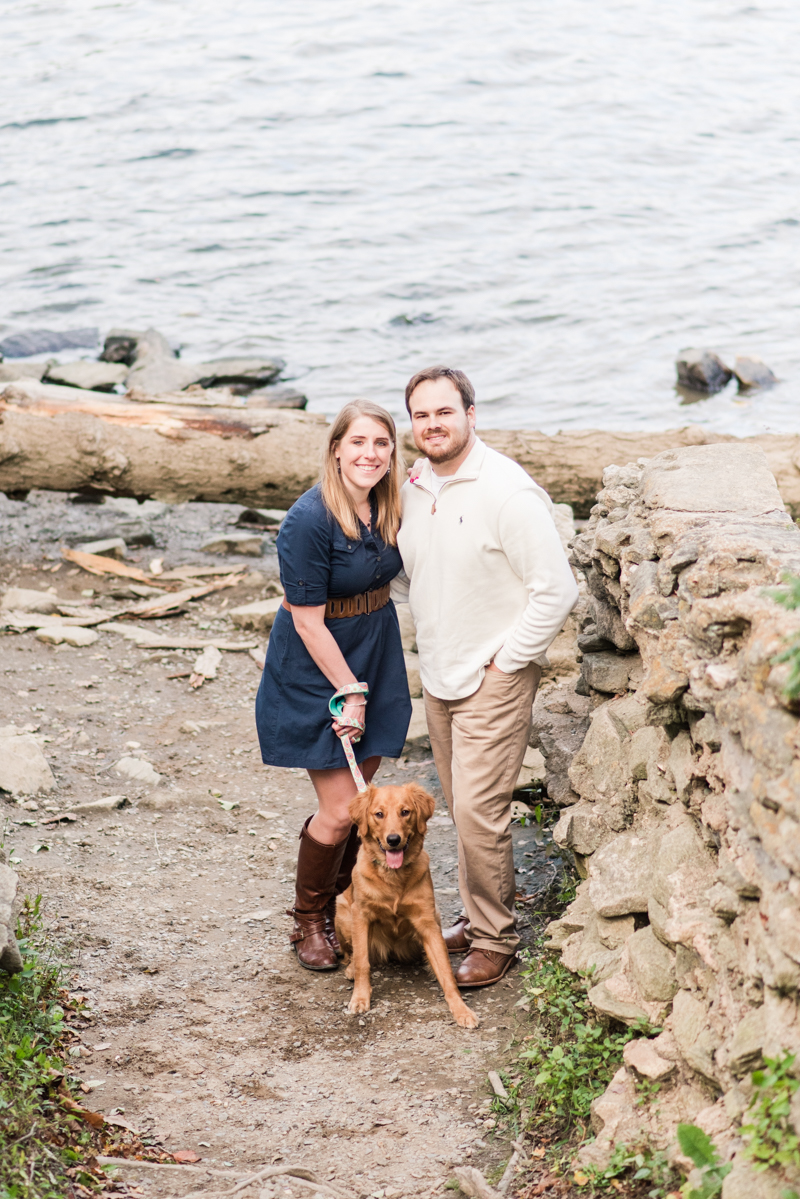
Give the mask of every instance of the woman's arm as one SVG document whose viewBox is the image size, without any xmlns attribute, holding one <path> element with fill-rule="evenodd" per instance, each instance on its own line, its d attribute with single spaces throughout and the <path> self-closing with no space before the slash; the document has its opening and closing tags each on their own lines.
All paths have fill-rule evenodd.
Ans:
<svg viewBox="0 0 800 1199">
<path fill-rule="evenodd" d="M 332 685 L 334 692 L 348 684 L 359 682 L 352 673 L 338 645 L 324 622 L 326 605 L 314 606 L 291 606 L 290 610 L 295 628 L 313 660 Z M 352 701 L 348 701 L 344 707 L 341 721 L 333 721 L 333 728 L 341 736 L 341 729 L 346 732 L 354 726 L 348 725 L 348 717 L 364 720 L 365 708 L 363 697 L 355 696 Z"/>
</svg>

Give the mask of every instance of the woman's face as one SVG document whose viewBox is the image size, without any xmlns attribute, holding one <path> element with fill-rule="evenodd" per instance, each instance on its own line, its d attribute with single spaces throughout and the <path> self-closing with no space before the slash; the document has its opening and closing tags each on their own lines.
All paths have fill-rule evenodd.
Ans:
<svg viewBox="0 0 800 1199">
<path fill-rule="evenodd" d="M 335 454 L 340 466 L 342 480 L 350 492 L 368 492 L 389 470 L 394 444 L 385 427 L 379 422 L 368 416 L 362 416 L 353 421 L 340 441 L 336 445 Z"/>
</svg>

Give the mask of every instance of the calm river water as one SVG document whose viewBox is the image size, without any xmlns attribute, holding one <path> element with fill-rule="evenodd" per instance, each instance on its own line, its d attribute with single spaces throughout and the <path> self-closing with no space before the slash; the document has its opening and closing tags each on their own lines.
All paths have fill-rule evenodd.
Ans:
<svg viewBox="0 0 800 1199">
<path fill-rule="evenodd" d="M 296 1 L 282 5 L 256 0 L 5 0 L 2 17 L 3 83 L 0 104 L 0 330 L 156 325 L 189 359 L 241 352 L 280 352 L 315 410 L 330 413 L 353 394 L 367 394 L 400 413 L 404 383 L 413 370 L 437 360 L 463 366 L 476 382 L 484 426 L 662 428 L 693 422 L 732 432 L 797 429 L 800 386 L 800 10 L 796 4 L 677 0 L 669 4 L 587 0 Z M 765 358 L 783 382 L 770 392 L 746 399 L 733 391 L 686 407 L 675 392 L 673 360 L 680 348 L 694 344 Z"/>
</svg>

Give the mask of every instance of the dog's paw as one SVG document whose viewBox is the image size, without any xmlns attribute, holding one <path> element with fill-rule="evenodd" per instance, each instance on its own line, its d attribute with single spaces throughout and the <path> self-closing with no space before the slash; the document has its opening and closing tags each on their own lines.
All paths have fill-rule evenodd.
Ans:
<svg viewBox="0 0 800 1199">
<path fill-rule="evenodd" d="M 358 996 L 354 994 L 350 1001 L 348 1009 L 352 1015 L 368 1013 L 370 1009 L 370 996 Z"/>
<path fill-rule="evenodd" d="M 351 961 L 347 966 L 345 972 L 345 976 L 348 980 L 352 981 L 354 979 L 355 971 L 354 965 Z"/>
<path fill-rule="evenodd" d="M 478 1027 L 480 1023 L 479 1019 L 475 1013 L 464 1004 L 463 1009 L 453 1013 L 455 1019 L 459 1027 L 466 1029 L 474 1029 Z"/>
</svg>

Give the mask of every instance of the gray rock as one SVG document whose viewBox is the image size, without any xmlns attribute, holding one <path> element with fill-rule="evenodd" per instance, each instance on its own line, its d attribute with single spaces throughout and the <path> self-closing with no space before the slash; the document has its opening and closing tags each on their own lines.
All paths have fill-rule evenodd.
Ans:
<svg viewBox="0 0 800 1199">
<path fill-rule="evenodd" d="M 592 602 L 595 619 L 595 623 L 598 635 L 610 642 L 618 650 L 623 653 L 629 652 L 637 648 L 635 640 L 624 624 L 618 608 L 593 595 Z"/>
<path fill-rule="evenodd" d="M 734 1161 L 733 1168 L 722 1182 L 721 1199 L 786 1199 L 798 1190 L 798 1182 L 796 1178 L 792 1182 L 779 1170 L 758 1171 L 753 1167 L 752 1163 L 742 1156 L 737 1155 Z"/>
<path fill-rule="evenodd" d="M 36 629 L 35 638 L 43 643 L 56 645 L 63 644 L 84 648 L 93 645 L 99 638 L 99 634 L 93 629 L 77 626 L 58 625 Z"/>
<path fill-rule="evenodd" d="M 126 545 L 131 548 L 153 546 L 157 543 L 152 530 L 146 521 L 135 519 L 119 521 L 114 532 L 110 532 L 109 536 L 120 536 Z"/>
<path fill-rule="evenodd" d="M 678 988 L 678 984 L 675 969 L 675 954 L 656 938 L 650 927 L 645 927 L 634 933 L 627 943 L 631 974 L 643 998 L 650 1002 L 670 1002 Z"/>
<path fill-rule="evenodd" d="M 664 451 L 649 461 L 642 476 L 642 496 L 649 507 L 684 512 L 721 512 L 740 513 L 754 516 L 786 511 L 763 450 L 758 446 L 735 443 L 718 443 Z"/>
<path fill-rule="evenodd" d="M 56 783 L 49 765 L 35 737 L 30 734 L 4 732 L 0 733 L 0 790 L 16 795 L 31 795 L 54 790 Z"/>
<path fill-rule="evenodd" d="M 736 357 L 734 367 L 734 373 L 741 389 L 772 387 L 778 380 L 770 368 L 760 359 L 756 357 Z"/>
<path fill-rule="evenodd" d="M 271 629 L 276 616 L 282 605 L 284 597 L 280 596 L 243 605 L 231 610 L 229 614 L 233 623 L 238 627 L 263 633 L 268 633 Z"/>
<path fill-rule="evenodd" d="M 742 1077 L 761 1063 L 768 1033 L 765 1010 L 763 1006 L 748 1011 L 739 1023 L 728 1047 L 728 1064 L 732 1073 L 738 1077 Z"/>
<path fill-rule="evenodd" d="M 95 327 L 62 332 L 43 330 L 32 330 L 11 335 L 0 341 L 0 355 L 4 358 L 25 358 L 40 354 L 55 353 L 68 349 L 93 348 L 98 344 L 99 332 Z"/>
<path fill-rule="evenodd" d="M 122 757 L 114 767 L 115 774 L 149 786 L 158 786 L 163 780 L 163 776 L 158 773 L 150 763 L 143 759 L 131 757 Z"/>
<path fill-rule="evenodd" d="M 593 980 L 602 981 L 615 973 L 618 968 L 621 954 L 620 949 L 610 949 L 599 939 L 596 915 L 581 932 L 574 934 L 565 941 L 562 950 L 562 962 L 571 971 L 582 975 L 591 972 Z"/>
<path fill-rule="evenodd" d="M 669 739 L 661 727 L 644 726 L 633 733 L 628 752 L 628 760 L 631 776 L 635 781 L 654 780 L 657 776 L 659 766 L 665 762 L 670 750 Z"/>
<path fill-rule="evenodd" d="M 593 625 L 589 630 L 579 634 L 577 638 L 578 649 L 582 654 L 589 653 L 613 652 L 614 647 L 613 643 L 608 640 L 597 632 L 596 626 Z"/>
<path fill-rule="evenodd" d="M 596 852 L 589 862 L 589 896 L 596 911 L 605 918 L 647 911 L 651 878 L 657 845 L 657 834 L 643 835 L 632 832 L 627 832 L 619 835 Z"/>
<path fill-rule="evenodd" d="M 47 371 L 45 378 L 46 382 L 101 392 L 112 392 L 116 386 L 124 383 L 127 373 L 126 367 L 120 364 L 101 362 L 79 361 L 73 363 L 52 365 Z"/>
<path fill-rule="evenodd" d="M 556 843 L 563 848 L 569 848 L 584 856 L 594 853 L 613 835 L 601 811 L 593 804 L 581 802 L 572 806 L 564 808 L 553 832 L 553 837 Z"/>
<path fill-rule="evenodd" d="M 0 970 L 10 974 L 19 973 L 23 968 L 23 963 L 15 937 L 15 903 L 17 892 L 18 878 L 15 872 L 5 864 L 0 864 Z"/>
<path fill-rule="evenodd" d="M 201 547 L 203 552 L 218 554 L 240 554 L 252 556 L 259 556 L 263 555 L 264 539 L 262 534 L 231 532 L 222 534 L 210 540 Z"/>
<path fill-rule="evenodd" d="M 595 915 L 595 928 L 599 941 L 607 948 L 613 950 L 620 949 L 633 936 L 635 929 L 635 919 L 633 915 L 611 918 L 606 918 Z"/>
<path fill-rule="evenodd" d="M 674 997 L 671 1020 L 672 1032 L 681 1054 L 690 1067 L 713 1084 L 717 1085 L 717 1070 L 714 1064 L 714 1054 L 719 1045 L 719 1038 L 709 1026 L 706 1004 L 685 990 L 679 990 Z"/>
<path fill-rule="evenodd" d="M 682 801 L 688 801 L 691 793 L 691 786 L 694 776 L 695 759 L 691 739 L 687 731 L 681 730 L 669 746 L 668 763 L 669 770 L 672 776 L 678 798 Z"/>
<path fill-rule="evenodd" d="M 630 1041 L 623 1047 L 623 1059 L 626 1066 L 634 1070 L 642 1077 L 657 1081 L 663 1080 L 676 1070 L 675 1063 L 659 1056 L 651 1040 L 642 1038 Z"/>
<path fill-rule="evenodd" d="M 576 792 L 584 798 L 602 805 L 606 809 L 612 800 L 632 797 L 633 788 L 627 767 L 627 730 L 612 716 L 612 704 L 598 707 L 593 714 L 591 724 L 580 749 L 575 755 L 569 769 L 569 779 Z"/>
<path fill-rule="evenodd" d="M 105 340 L 103 350 L 99 357 L 101 361 L 109 363 L 121 363 L 129 366 L 133 364 L 139 339 L 144 336 L 144 331 L 127 330 L 118 328 L 110 331 Z"/>
<path fill-rule="evenodd" d="M 649 882 L 649 917 L 654 933 L 667 944 L 674 944 L 678 938 L 681 923 L 688 922 L 699 928 L 706 916 L 711 927 L 716 925 L 705 897 L 715 875 L 715 865 L 693 822 L 685 814 L 677 826 L 661 836 L 653 854 Z"/>
<path fill-rule="evenodd" d="M 689 349 L 681 352 L 675 363 L 679 385 L 693 391 L 711 394 L 721 390 L 732 378 L 733 373 L 714 352 L 700 349 Z"/>
<path fill-rule="evenodd" d="M 29 613 L 50 614 L 56 611 L 59 603 L 58 596 L 50 592 L 42 592 L 30 589 L 12 587 L 7 590 L 0 601 L 0 608 L 8 610 L 16 610 Z"/>
<path fill-rule="evenodd" d="M 22 362 L 0 363 L 0 383 L 12 382 L 19 379 L 28 378 L 42 380 L 51 363 L 47 362 Z"/>
<path fill-rule="evenodd" d="M 249 390 L 269 384 L 277 378 L 285 363 L 279 359 L 253 358 L 227 358 L 191 364 L 177 358 L 167 340 L 155 328 L 143 331 L 115 329 L 107 336 L 101 359 L 107 363 L 123 363 L 129 365 L 125 380 L 127 386 L 154 395 L 181 391 L 195 384 L 205 388 L 232 386 Z M 305 407 L 304 398 L 294 391 L 281 397 L 274 393 L 259 407 Z M 283 403 L 271 403 L 281 398 Z"/>
<path fill-rule="evenodd" d="M 178 360 L 165 337 L 154 328 L 140 332 L 114 329 L 107 340 L 108 351 L 104 349 L 103 360 L 108 361 L 107 353 L 127 354 L 132 341 L 133 345 L 130 359 L 132 363 L 125 380 L 128 389 L 135 388 L 145 393 L 155 395 L 182 390 L 197 381 L 197 368 Z"/>
<path fill-rule="evenodd" d="M 306 395 L 289 386 L 274 386 L 264 390 L 257 390 L 250 393 L 247 398 L 247 408 L 253 408 L 297 409 L 301 410 L 307 407 L 308 400 Z"/>
<path fill-rule="evenodd" d="M 732 922 L 744 910 L 742 902 L 734 890 L 721 882 L 717 882 L 709 890 L 706 897 L 712 912 L 728 923 Z"/>
<path fill-rule="evenodd" d="M 587 993 L 587 997 L 598 1012 L 633 1027 L 648 1019 L 647 1011 L 631 1000 L 624 999 L 617 995 L 610 989 L 605 981 L 601 981 L 590 989 Z"/>
<path fill-rule="evenodd" d="M 264 387 L 276 379 L 285 365 L 283 359 L 243 358 L 224 358 L 196 364 L 197 378 L 195 382 L 205 388 L 233 385 L 256 387 Z M 297 407 L 305 405 L 276 404 L 271 406 Z M 252 392 L 248 399 L 248 407 L 251 406 Z M 294 396 L 300 394 L 293 391 Z"/>
<path fill-rule="evenodd" d="M 612 653 L 599 653 L 597 654 L 584 654 L 581 666 L 581 673 L 588 686 L 597 691 L 614 694 L 626 691 L 633 666 L 641 664 L 638 655 L 622 657 Z"/>
<path fill-rule="evenodd" d="M 529 742 L 532 747 L 541 750 L 545 760 L 546 773 L 545 778 L 548 796 L 559 805 L 574 803 L 577 797 L 570 786 L 568 770 L 586 735 L 589 725 L 589 704 L 587 699 L 576 695 L 572 688 L 555 688 L 546 695 L 539 695 L 534 703 L 532 729 Z M 400 605 L 398 612 L 407 606 Z"/>
<path fill-rule="evenodd" d="M 79 544 L 77 548 L 82 552 L 122 560 L 125 556 L 127 547 L 125 541 L 119 537 L 92 541 Z"/>
</svg>

